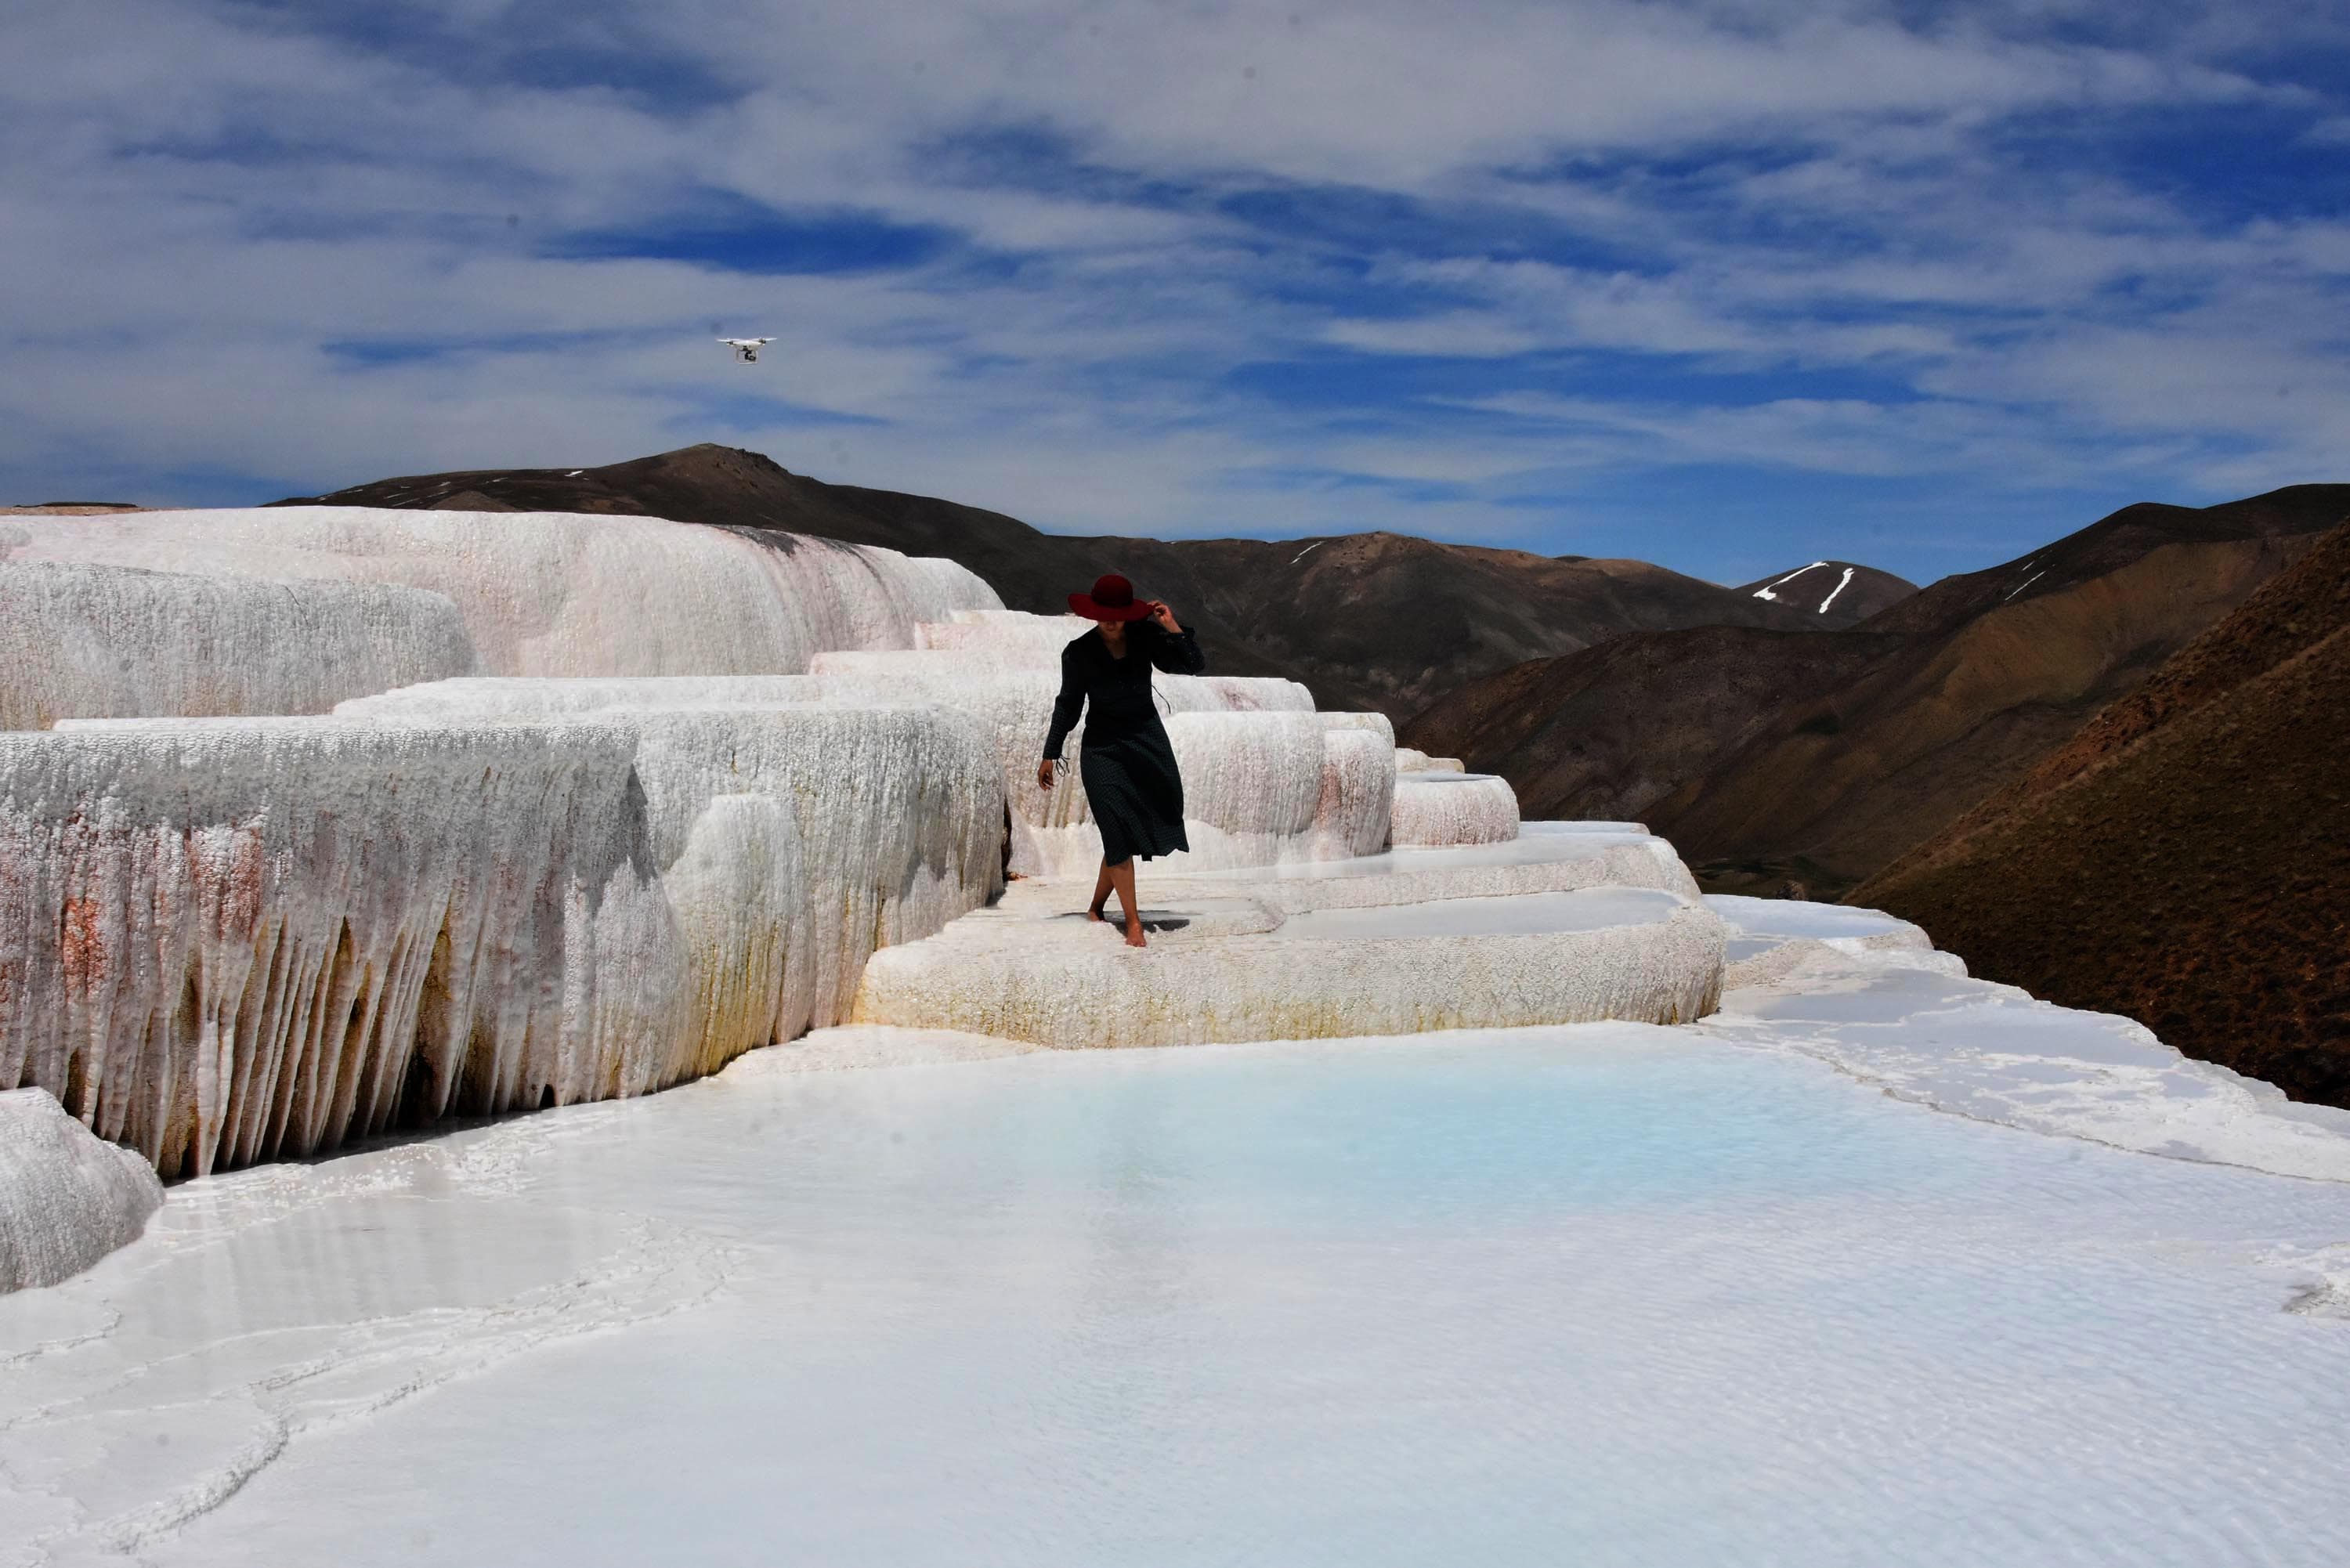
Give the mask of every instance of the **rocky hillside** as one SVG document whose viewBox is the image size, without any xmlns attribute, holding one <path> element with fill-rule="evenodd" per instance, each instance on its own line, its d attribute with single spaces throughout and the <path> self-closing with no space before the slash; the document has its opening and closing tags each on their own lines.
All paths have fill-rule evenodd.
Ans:
<svg viewBox="0 0 2350 1568">
<path fill-rule="evenodd" d="M 383 480 L 304 500 L 378 506 L 641 514 L 733 527 L 785 530 L 952 558 L 980 574 L 1013 608 L 1057 613 L 1068 594 L 1107 571 L 1125 572 L 1145 594 L 1167 598 L 1196 624 L 1215 668 L 1227 673 L 1283 675 L 1307 682 L 1326 707 L 1375 709 L 1400 721 L 1469 679 L 1534 659 L 1570 652 L 1634 632 L 1721 625 L 1814 632 L 1912 591 L 1900 579 L 1870 571 L 1822 615 L 1809 586 L 1822 577 L 1821 598 L 1835 582 L 1818 570 L 1795 579 L 1803 594 L 1762 598 L 1636 561 L 1545 556 L 1377 533 L 1273 542 L 1240 539 L 1172 541 L 1047 535 L 1000 513 L 932 498 L 824 483 L 791 472 L 758 453 L 703 445 L 597 469 L 469 472 Z"/>
<path fill-rule="evenodd" d="M 2309 548 L 2317 535 L 2350 512 L 2350 486 L 2312 484 L 2204 509 L 2137 504 L 2002 566 L 1944 579 L 1842 630 L 1804 639 L 1724 628 L 1671 631 L 1640 641 L 1585 650 L 1474 681 L 1406 722 L 1403 742 L 1505 774 L 1519 789 L 1528 815 L 1638 816 L 1669 836 L 1722 888 L 1769 888 L 1791 877 L 1830 894 L 1882 868 L 2034 765 Z"/>
<path fill-rule="evenodd" d="M 2053 1002 L 2137 1016 L 2178 1049 L 2277 1084 L 2297 1097 L 2350 1106 L 2350 747 L 2342 726 L 2350 708 L 2350 524 L 2341 526 L 2008 787 L 1860 887 L 1855 898 L 1923 923 L 1983 976 L 2021 985 Z"/>
<path fill-rule="evenodd" d="M 1830 636 L 1726 626 L 1627 635 L 1575 653 L 1530 661 L 1468 683 L 1411 720 L 1400 734 L 1404 743 L 1508 776 L 1528 817 L 1642 820 L 1661 800 L 1751 738 L 1775 731 L 1790 711 L 1855 678 L 1898 645 L 1898 639 L 1850 633 Z"/>
</svg>

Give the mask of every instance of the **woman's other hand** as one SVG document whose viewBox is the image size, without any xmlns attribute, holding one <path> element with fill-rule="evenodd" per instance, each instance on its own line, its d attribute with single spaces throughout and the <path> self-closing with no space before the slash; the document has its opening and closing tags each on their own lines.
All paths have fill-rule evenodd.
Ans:
<svg viewBox="0 0 2350 1568">
<path fill-rule="evenodd" d="M 1048 791 L 1053 789 L 1055 771 L 1055 764 L 1053 759 L 1048 758 L 1040 761 L 1036 775 L 1038 786 L 1042 789 Z"/>
<path fill-rule="evenodd" d="M 1176 620 L 1169 605 L 1165 601 L 1149 600 L 1146 602 L 1150 609 L 1152 621 L 1164 630 L 1172 634 L 1180 634 L 1182 629 Z"/>
</svg>

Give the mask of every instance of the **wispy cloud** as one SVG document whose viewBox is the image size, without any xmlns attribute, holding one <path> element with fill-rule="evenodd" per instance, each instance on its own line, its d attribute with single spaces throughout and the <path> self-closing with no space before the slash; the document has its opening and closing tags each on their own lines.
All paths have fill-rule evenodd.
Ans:
<svg viewBox="0 0 2350 1568">
<path fill-rule="evenodd" d="M 705 436 L 764 449 L 804 472 L 956 496 L 1084 532 L 1291 534 L 1385 526 L 1574 553 L 1639 554 L 1727 579 L 1817 554 L 1863 555 L 1918 576 L 1976 565 L 2141 494 L 2190 501 L 2343 472 L 2350 410 L 2350 179 L 2340 163 L 2350 30 L 2309 6 L 1981 5 L 1948 17 L 1909 5 L 1481 1 L 1467 5 L 894 0 L 831 9 L 728 0 L 627 7 L 599 0 L 421 0 L 324 13 L 235 0 L 34 0 L 0 19 L 2 232 L 0 485 L 12 495 L 247 500 L 432 467 L 604 462 Z M 779 337 L 757 368 L 724 358 L 712 328 Z"/>
</svg>

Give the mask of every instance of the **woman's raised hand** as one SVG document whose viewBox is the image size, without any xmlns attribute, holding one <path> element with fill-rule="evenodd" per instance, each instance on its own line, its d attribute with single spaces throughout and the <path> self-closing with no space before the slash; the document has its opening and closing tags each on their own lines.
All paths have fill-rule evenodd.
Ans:
<svg viewBox="0 0 2350 1568">
<path fill-rule="evenodd" d="M 1151 612 L 1151 618 L 1159 628 L 1170 633 L 1179 634 L 1183 630 L 1177 622 L 1170 606 L 1164 601 L 1150 600 L 1145 601 Z"/>
<path fill-rule="evenodd" d="M 1040 761 L 1037 772 L 1037 783 L 1040 788 L 1048 791 L 1054 787 L 1055 766 L 1054 759 L 1047 758 Z"/>
</svg>

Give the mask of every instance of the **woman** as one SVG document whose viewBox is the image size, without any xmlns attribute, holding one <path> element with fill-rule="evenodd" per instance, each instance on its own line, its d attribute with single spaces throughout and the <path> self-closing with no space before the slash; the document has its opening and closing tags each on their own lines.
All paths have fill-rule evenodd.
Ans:
<svg viewBox="0 0 2350 1568">
<path fill-rule="evenodd" d="M 1097 622 L 1096 629 L 1068 642 L 1062 656 L 1062 682 L 1037 774 L 1039 787 L 1051 790 L 1061 749 L 1088 703 L 1079 763 L 1082 781 L 1103 842 L 1103 861 L 1087 918 L 1099 921 L 1111 889 L 1118 891 L 1125 914 L 1126 941 L 1133 948 L 1147 946 L 1135 887 L 1134 857 L 1150 857 L 1189 848 L 1183 826 L 1183 794 L 1177 763 L 1153 700 L 1151 670 L 1198 675 L 1205 663 L 1193 634 L 1180 625 L 1165 602 L 1136 599 L 1128 578 L 1111 573 L 1097 579 L 1091 594 L 1070 594 L 1071 611 Z"/>
</svg>

